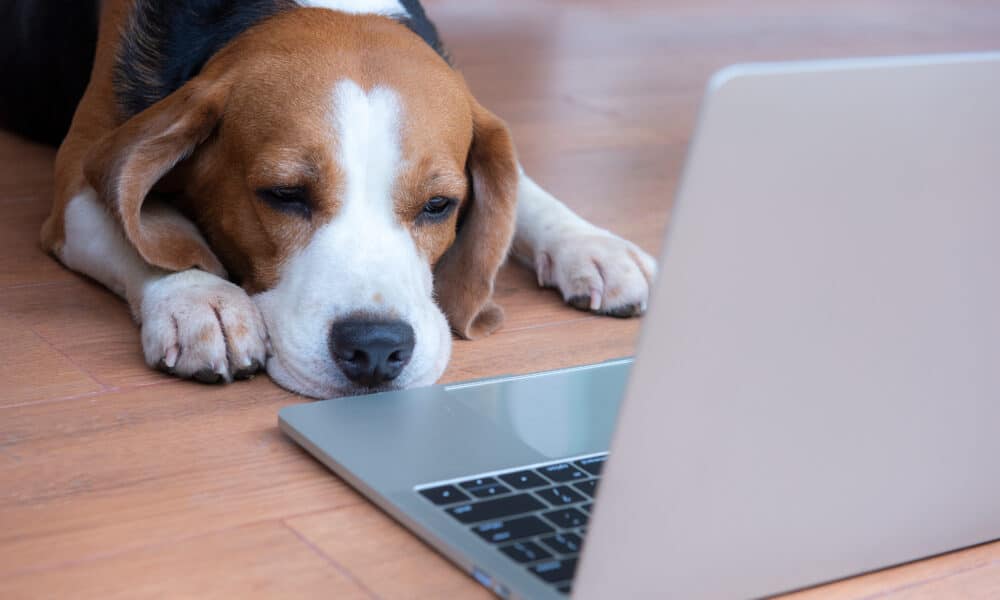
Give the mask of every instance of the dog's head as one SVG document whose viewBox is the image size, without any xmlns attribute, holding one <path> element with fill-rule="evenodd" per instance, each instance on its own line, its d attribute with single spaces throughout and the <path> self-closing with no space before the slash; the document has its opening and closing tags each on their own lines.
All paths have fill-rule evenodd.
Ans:
<svg viewBox="0 0 1000 600">
<path fill-rule="evenodd" d="M 517 164 L 507 127 L 474 100 L 460 75 L 416 35 L 390 18 L 357 16 L 318 9 L 298 9 L 270 18 L 243 34 L 215 55 L 195 79 L 114 130 L 96 149 L 87 168 L 120 219 L 126 237 L 148 263 L 173 272 L 194 267 L 219 272 L 222 267 L 252 295 L 264 315 L 273 348 L 267 371 L 281 385 L 313 397 L 430 384 L 442 374 L 450 355 L 451 330 L 468 339 L 486 335 L 501 325 L 503 313 L 492 301 L 494 279 L 508 249 L 514 228 Z M 151 188 L 170 179 L 178 182 L 184 207 L 208 242 L 208 248 L 187 230 L 172 228 L 141 207 Z"/>
</svg>

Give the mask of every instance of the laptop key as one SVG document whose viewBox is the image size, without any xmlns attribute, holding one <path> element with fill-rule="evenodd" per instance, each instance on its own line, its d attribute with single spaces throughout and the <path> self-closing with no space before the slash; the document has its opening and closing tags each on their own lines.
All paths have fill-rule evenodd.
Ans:
<svg viewBox="0 0 1000 600">
<path fill-rule="evenodd" d="M 553 557 L 551 553 L 533 542 L 526 541 L 524 542 L 518 542 L 500 548 L 501 551 L 514 560 L 519 563 L 528 563 Z"/>
<path fill-rule="evenodd" d="M 567 529 L 581 527 L 586 525 L 588 521 L 588 516 L 574 508 L 567 508 L 548 512 L 541 515 L 558 527 Z"/>
<path fill-rule="evenodd" d="M 531 516 L 502 521 L 492 521 L 475 526 L 471 529 L 480 537 L 491 543 L 503 543 L 522 538 L 554 532 L 552 528 L 539 518 Z"/>
<path fill-rule="evenodd" d="M 529 570 L 540 578 L 549 583 L 560 583 L 572 580 L 574 574 L 577 566 L 577 558 L 562 560 L 553 560 L 544 562 L 529 568 Z"/>
<path fill-rule="evenodd" d="M 498 477 L 505 483 L 518 490 L 529 489 L 550 485 L 550 483 L 533 471 L 529 470 L 525 470 L 501 475 Z"/>
<path fill-rule="evenodd" d="M 575 462 L 575 465 L 589 473 L 591 475 L 596 477 L 601 475 L 602 468 L 607 459 L 607 455 L 604 456 L 587 458 Z"/>
<path fill-rule="evenodd" d="M 490 485 L 486 485 L 481 487 L 468 488 L 466 491 L 474 496 L 478 498 L 483 498 L 497 496 L 511 492 L 510 488 L 498 483 Z"/>
<path fill-rule="evenodd" d="M 470 497 L 453 485 L 446 485 L 428 489 L 420 490 L 420 494 L 432 502 L 437 505 L 445 505 L 457 502 L 469 500 Z"/>
<path fill-rule="evenodd" d="M 530 512 L 545 508 L 544 504 L 530 494 L 523 493 L 521 494 L 504 496 L 499 498 L 477 502 L 467 503 L 447 509 L 448 513 L 463 523 L 472 523 L 480 521 L 493 520 Z"/>
<path fill-rule="evenodd" d="M 557 553 L 563 555 L 576 555 L 580 553 L 583 541 L 580 537 L 572 533 L 563 533 L 540 539 L 543 544 Z"/>
<path fill-rule="evenodd" d="M 498 483 L 496 479 L 492 477 L 486 477 L 484 478 L 479 478 L 462 482 L 457 485 L 464 489 L 477 488 Z"/>
<path fill-rule="evenodd" d="M 574 483 L 573 487 L 584 494 L 588 497 L 592 498 L 595 496 L 599 479 L 591 479 L 591 480 Z"/>
<path fill-rule="evenodd" d="M 553 465 L 549 465 L 536 470 L 556 483 L 562 483 L 572 481 L 581 480 L 589 478 L 587 474 L 568 463 L 560 463 Z"/>
<path fill-rule="evenodd" d="M 535 493 L 544 500 L 553 506 L 562 506 L 584 501 L 584 497 L 567 486 L 559 486 L 543 490 L 536 491 Z"/>
</svg>

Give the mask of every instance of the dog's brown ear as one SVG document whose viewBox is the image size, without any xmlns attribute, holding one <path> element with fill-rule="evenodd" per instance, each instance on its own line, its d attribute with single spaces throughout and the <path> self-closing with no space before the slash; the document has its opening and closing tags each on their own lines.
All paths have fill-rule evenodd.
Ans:
<svg viewBox="0 0 1000 600">
<path fill-rule="evenodd" d="M 435 290 L 438 302 L 456 333 L 465 339 L 474 339 L 488 335 L 500 327 L 504 317 L 502 309 L 492 300 L 496 275 L 508 253 L 514 232 L 516 217 L 516 198 L 519 174 L 517 160 L 509 131 L 503 122 L 472 99 L 474 135 L 466 166 L 472 181 L 469 201 L 463 210 L 456 240 L 435 267 Z"/>
<path fill-rule="evenodd" d="M 194 79 L 169 96 L 129 119 L 98 142 L 84 161 L 85 177 L 120 223 L 125 236 L 147 263 L 166 270 L 175 271 L 197 268 L 224 276 L 226 271 L 193 225 L 186 220 L 173 218 L 167 213 L 149 208 L 143 211 L 143 205 L 153 186 L 210 135 L 220 119 L 228 92 L 228 85 L 218 82 Z"/>
</svg>

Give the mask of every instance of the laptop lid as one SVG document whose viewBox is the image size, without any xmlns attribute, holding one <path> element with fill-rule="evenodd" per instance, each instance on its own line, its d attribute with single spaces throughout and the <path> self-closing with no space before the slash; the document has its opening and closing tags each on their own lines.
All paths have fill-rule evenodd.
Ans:
<svg viewBox="0 0 1000 600">
<path fill-rule="evenodd" d="M 1000 440 L 1000 54 L 739 66 L 720 73 L 711 83 L 672 222 L 659 277 L 575 585 L 575 598 L 647 597 L 730 598 L 778 593 L 1000 538 L 1000 479 L 995 476 Z"/>
</svg>

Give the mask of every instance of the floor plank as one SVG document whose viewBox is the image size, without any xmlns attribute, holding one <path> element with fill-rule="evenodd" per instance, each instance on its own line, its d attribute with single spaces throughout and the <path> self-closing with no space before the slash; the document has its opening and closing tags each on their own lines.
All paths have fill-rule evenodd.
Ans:
<svg viewBox="0 0 1000 600">
<path fill-rule="evenodd" d="M 4 409 L 0 430 L 0 576 L 24 570 L 36 570 L 97 556 L 110 551 L 161 543 L 265 520 L 335 508 L 360 502 L 360 497 L 318 465 L 276 429 L 277 410 L 301 399 L 279 390 L 264 377 L 245 383 L 219 388 L 184 382 L 132 389 L 77 400 Z"/>
<path fill-rule="evenodd" d="M 77 364 L 99 382 L 109 387 L 119 387 L 167 382 L 172 379 L 147 367 L 142 354 L 138 327 L 133 322 L 127 304 L 112 293 L 95 282 L 74 276 L 69 281 L 47 285 L 0 288 L 0 307 L 29 325 L 41 338 L 46 340 L 60 353 L 73 357 Z"/>
<path fill-rule="evenodd" d="M 340 566 L 318 553 L 294 532 L 276 520 L 265 523 L 189 538 L 175 544 L 162 544 L 91 560 L 69 562 L 54 570 L 34 571 L 0 579 L 0 596 L 7 598 L 200 598 L 239 599 L 262 598 L 307 598 L 366 599 L 374 597 Z"/>
<path fill-rule="evenodd" d="M 42 211 L 46 210 L 52 186 L 51 167 L 55 157 L 55 149 L 44 145 L 27 142 L 5 131 L 0 130 L 0 165 L 16 165 L 16 177 L 0 177 L 0 206 L 12 201 L 26 198 L 37 199 L 36 203 Z"/>
<path fill-rule="evenodd" d="M 927 585 L 934 585 L 939 580 L 946 581 L 945 586 L 958 581 L 947 582 L 952 576 L 982 569 L 1000 569 L 1000 542 L 942 555 L 931 560 L 920 561 L 850 579 L 784 596 L 784 600 L 847 600 L 863 598 L 871 598 L 885 593 L 894 599 L 897 594 L 904 594 Z M 954 596 L 967 597 L 963 594 Z"/>
<path fill-rule="evenodd" d="M 60 398 L 79 396 L 100 391 L 103 387 L 82 370 L 66 355 L 61 353 L 47 343 L 30 328 L 23 320 L 10 315 L 0 308 L 0 329 L 3 333 L 3 341 L 0 345 L 0 407 Z M 4 430 L 4 426 L 0 424 L 0 433 Z"/>
<path fill-rule="evenodd" d="M 288 520 L 288 525 L 338 563 L 342 565 L 357 577 L 359 582 L 380 598 L 387 600 L 400 600 L 414 598 L 450 598 L 487 599 L 493 596 L 418 539 L 404 531 L 389 516 L 360 505 Z"/>
<path fill-rule="evenodd" d="M 965 600 L 992 600 L 1000 597 L 1000 561 L 995 561 L 988 565 L 955 573 L 940 579 L 924 582 L 919 585 L 910 585 L 898 590 L 888 593 L 885 597 L 889 600 L 935 600 L 943 598 L 961 598 Z"/>
<path fill-rule="evenodd" d="M 54 261 L 41 250 L 39 239 L 41 225 L 48 212 L 47 204 L 51 193 L 47 191 L 25 197 L 17 196 L 0 196 L 0 208 L 3 212 L 3 232 L 0 236 L 0 288 L 74 281 L 77 277 Z"/>
<path fill-rule="evenodd" d="M 502 331 L 483 340 L 455 342 L 453 352 L 461 357 L 452 361 L 442 379 L 443 383 L 481 377 L 484 372 L 494 375 L 514 375 L 568 367 L 583 364 L 591 364 L 632 355 L 640 323 L 636 319 L 620 320 L 584 316 L 580 319 L 553 324 L 544 324 L 513 331 Z M 505 369 L 499 373 L 492 369 L 500 363 Z"/>
</svg>

